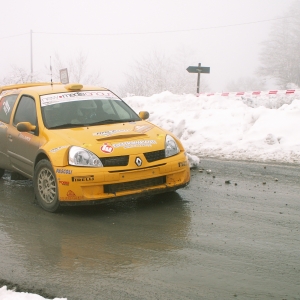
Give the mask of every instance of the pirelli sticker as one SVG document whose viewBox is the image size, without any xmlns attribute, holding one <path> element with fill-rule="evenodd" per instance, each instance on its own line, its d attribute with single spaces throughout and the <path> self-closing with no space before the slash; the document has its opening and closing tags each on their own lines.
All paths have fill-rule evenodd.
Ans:
<svg viewBox="0 0 300 300">
<path fill-rule="evenodd" d="M 185 161 L 183 162 L 179 162 L 178 165 L 180 167 L 184 167 L 188 165 L 189 164 Z"/>
<path fill-rule="evenodd" d="M 89 175 L 85 176 L 76 176 L 72 177 L 71 176 L 72 182 L 81 182 L 94 181 L 94 175 Z"/>
</svg>

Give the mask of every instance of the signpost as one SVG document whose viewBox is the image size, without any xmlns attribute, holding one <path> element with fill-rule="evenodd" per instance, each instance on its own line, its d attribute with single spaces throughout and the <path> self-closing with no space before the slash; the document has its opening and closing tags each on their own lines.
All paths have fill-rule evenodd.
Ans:
<svg viewBox="0 0 300 300">
<path fill-rule="evenodd" d="M 205 73 L 209 74 L 210 72 L 210 67 L 201 67 L 201 63 L 199 63 L 198 66 L 189 66 L 186 70 L 190 73 L 196 73 L 198 74 L 197 83 L 197 94 L 199 94 L 200 88 L 200 75 L 201 73 Z"/>
</svg>

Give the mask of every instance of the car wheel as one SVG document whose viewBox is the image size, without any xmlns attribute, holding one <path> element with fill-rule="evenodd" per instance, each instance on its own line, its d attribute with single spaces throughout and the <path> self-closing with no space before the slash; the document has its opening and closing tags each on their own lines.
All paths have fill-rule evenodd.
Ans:
<svg viewBox="0 0 300 300">
<path fill-rule="evenodd" d="M 0 168 L 0 178 L 2 178 L 3 174 L 4 176 L 5 170 Z"/>
<path fill-rule="evenodd" d="M 34 174 L 34 189 L 36 198 L 39 205 L 44 209 L 49 212 L 57 212 L 60 206 L 60 203 L 58 199 L 58 189 L 55 174 L 53 170 L 52 166 L 49 160 L 43 159 L 37 163 Z"/>
</svg>

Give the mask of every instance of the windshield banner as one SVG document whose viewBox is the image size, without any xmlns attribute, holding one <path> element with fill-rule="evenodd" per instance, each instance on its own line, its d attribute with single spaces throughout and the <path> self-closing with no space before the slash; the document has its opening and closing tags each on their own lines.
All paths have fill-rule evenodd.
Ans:
<svg viewBox="0 0 300 300">
<path fill-rule="evenodd" d="M 75 92 L 71 92 L 63 93 L 51 94 L 40 96 L 41 101 L 41 105 L 42 107 L 50 105 L 74 101 L 90 100 L 105 99 L 109 100 L 111 99 L 116 100 L 120 100 L 119 98 L 110 91 L 79 91 Z"/>
</svg>

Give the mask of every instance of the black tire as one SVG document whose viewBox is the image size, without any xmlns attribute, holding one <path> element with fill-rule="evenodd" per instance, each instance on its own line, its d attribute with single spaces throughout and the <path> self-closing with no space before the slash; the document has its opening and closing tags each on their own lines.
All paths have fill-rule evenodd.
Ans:
<svg viewBox="0 0 300 300">
<path fill-rule="evenodd" d="M 49 212 L 57 212 L 60 207 L 60 203 L 58 199 L 58 190 L 56 178 L 55 174 L 50 161 L 46 159 L 42 159 L 42 160 L 38 162 L 35 168 L 34 177 L 34 189 L 36 198 L 39 205 L 45 210 Z"/>
<path fill-rule="evenodd" d="M 5 170 L 0 168 L 0 178 L 2 178 L 3 174 L 4 176 Z"/>
</svg>

